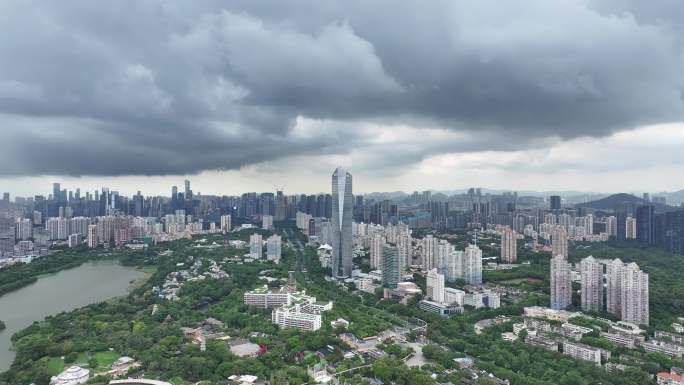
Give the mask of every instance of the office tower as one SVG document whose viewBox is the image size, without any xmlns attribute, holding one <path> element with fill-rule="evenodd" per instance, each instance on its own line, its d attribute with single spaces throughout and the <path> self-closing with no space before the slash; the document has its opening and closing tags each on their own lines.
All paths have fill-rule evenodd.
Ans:
<svg viewBox="0 0 684 385">
<path fill-rule="evenodd" d="M 655 234 L 655 209 L 653 205 L 645 205 L 637 208 L 636 212 L 637 238 L 640 243 L 651 245 L 655 244 L 656 239 Z"/>
<path fill-rule="evenodd" d="M 279 263 L 281 256 L 281 249 L 282 241 L 280 235 L 271 235 L 267 240 L 267 260 L 272 261 Z"/>
<path fill-rule="evenodd" d="M 263 245 L 262 238 L 261 234 L 255 233 L 250 236 L 250 258 L 257 259 L 261 259 L 262 257 Z"/>
<path fill-rule="evenodd" d="M 558 254 L 551 258 L 550 265 L 551 302 L 551 308 L 558 310 L 566 308 L 572 304 L 571 268 L 564 256 Z"/>
<path fill-rule="evenodd" d="M 353 212 L 352 189 L 352 175 L 343 168 L 337 168 L 332 175 L 332 215 L 333 233 L 332 256 L 332 273 L 333 277 L 347 277 L 351 276 L 352 266 L 352 218 Z"/>
<path fill-rule="evenodd" d="M 428 235 L 423 238 L 422 243 L 422 261 L 423 269 L 427 271 L 431 270 L 436 267 L 436 254 L 437 250 L 438 240 L 431 235 Z"/>
<path fill-rule="evenodd" d="M 61 188 L 60 183 L 53 183 L 53 192 L 52 199 L 55 201 L 60 201 L 61 193 Z"/>
<path fill-rule="evenodd" d="M 269 230 L 273 229 L 273 216 L 271 215 L 262 215 L 262 229 Z"/>
<path fill-rule="evenodd" d="M 382 283 L 384 287 L 392 288 L 396 288 L 402 277 L 400 270 L 399 257 L 397 248 L 393 246 L 385 245 L 383 249 L 382 276 Z"/>
<path fill-rule="evenodd" d="M 551 237 L 552 243 L 552 256 L 554 257 L 560 255 L 567 259 L 568 255 L 568 240 L 567 233 L 564 227 L 560 226 L 556 226 L 552 231 Z"/>
<path fill-rule="evenodd" d="M 381 268 L 383 252 L 385 244 L 385 240 L 380 233 L 375 233 L 371 239 L 370 252 L 370 265 L 371 269 L 376 270 Z"/>
<path fill-rule="evenodd" d="M 225 233 L 231 231 L 231 225 L 232 227 L 231 219 L 231 215 L 223 215 L 220 217 L 221 225 L 221 231 Z"/>
<path fill-rule="evenodd" d="M 626 239 L 636 239 L 637 235 L 637 228 L 636 219 L 630 216 L 631 217 L 627 217 L 626 222 Z"/>
<path fill-rule="evenodd" d="M 3 192 L 3 199 L 2 199 L 5 203 L 9 203 L 10 201 L 10 194 L 9 192 L 5 192 L 4 194 Z"/>
<path fill-rule="evenodd" d="M 4 253 L 9 253 L 13 252 L 16 241 L 14 224 L 12 218 L 0 218 L 0 256 Z"/>
<path fill-rule="evenodd" d="M 468 245 L 464 252 L 464 259 L 463 268 L 464 272 L 463 277 L 468 284 L 475 285 L 482 285 L 482 251 L 475 245 Z"/>
<path fill-rule="evenodd" d="M 648 274 L 641 271 L 636 263 L 628 263 L 622 270 L 621 295 L 621 320 L 644 325 L 649 325 L 649 279 Z"/>
<path fill-rule="evenodd" d="M 445 277 L 436 270 L 438 269 L 432 269 L 427 273 L 426 280 L 426 295 L 427 299 L 440 303 L 445 303 Z"/>
<path fill-rule="evenodd" d="M 284 221 L 287 217 L 287 205 L 285 197 L 283 193 L 282 189 L 276 190 L 275 207 L 275 221 Z"/>
<path fill-rule="evenodd" d="M 99 232 L 98 229 L 98 225 L 92 224 L 88 226 L 87 231 L 87 243 L 89 248 L 96 248 L 99 242 L 98 235 Z"/>
<path fill-rule="evenodd" d="M 502 231 L 501 242 L 501 261 L 505 263 L 511 264 L 517 262 L 517 234 L 511 229 L 507 227 Z"/>
<path fill-rule="evenodd" d="M 581 306 L 583 311 L 594 312 L 598 312 L 603 310 L 603 265 L 591 255 L 580 262 L 581 284 Z"/>
<path fill-rule="evenodd" d="M 185 186 L 184 193 L 185 200 L 192 200 L 192 191 L 190 186 L 190 182 L 189 180 L 185 180 L 184 183 L 184 188 Z"/>
<path fill-rule="evenodd" d="M 178 187 L 176 186 L 172 186 L 171 200 L 174 202 L 177 200 L 178 196 Z M 97 192 L 96 193 L 97 195 Z M 97 197 L 96 198 L 97 200 Z"/>
<path fill-rule="evenodd" d="M 624 241 L 626 238 L 626 226 L 627 216 L 626 212 L 622 211 L 621 211 L 616 214 L 616 239 L 619 241 Z"/>
<path fill-rule="evenodd" d="M 550 210 L 561 210 L 561 197 L 556 195 L 552 195 L 554 196 L 550 196 L 549 200 L 550 204 Z"/>
</svg>

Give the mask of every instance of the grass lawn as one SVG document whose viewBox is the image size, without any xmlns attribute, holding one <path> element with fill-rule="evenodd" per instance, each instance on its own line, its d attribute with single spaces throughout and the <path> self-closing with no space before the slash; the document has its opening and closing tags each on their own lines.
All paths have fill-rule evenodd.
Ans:
<svg viewBox="0 0 684 385">
<path fill-rule="evenodd" d="M 119 354 L 113 351 L 106 351 L 102 352 L 97 352 L 92 355 L 98 362 L 98 370 L 109 370 L 111 366 L 114 362 L 120 358 Z"/>
<path fill-rule="evenodd" d="M 51 376 L 53 376 L 57 375 L 63 371 L 65 366 L 63 360 L 59 357 L 53 357 L 49 359 L 48 364 L 48 371 Z"/>
</svg>

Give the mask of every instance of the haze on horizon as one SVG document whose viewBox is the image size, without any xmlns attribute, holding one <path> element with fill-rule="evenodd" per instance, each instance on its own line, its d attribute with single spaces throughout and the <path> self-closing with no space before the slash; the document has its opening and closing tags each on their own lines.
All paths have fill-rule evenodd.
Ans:
<svg viewBox="0 0 684 385">
<path fill-rule="evenodd" d="M 683 189 L 684 153 L 684 3 L 672 1 L 607 0 L 435 1 L 331 1 L 257 2 L 244 0 L 173 3 L 161 0 L 104 2 L 78 1 L 60 2 L 5 0 L 0 6 L 0 190 L 21 196 L 48 193 L 52 182 L 61 182 L 65 188 L 97 189 L 103 185 L 125 193 L 166 194 L 187 177 L 202 194 L 235 194 L 284 188 L 287 194 L 329 191 L 331 170 L 341 164 L 353 172 L 355 192 L 463 189 L 474 186 L 513 190 L 572 190 L 593 192 L 672 191 Z"/>
</svg>

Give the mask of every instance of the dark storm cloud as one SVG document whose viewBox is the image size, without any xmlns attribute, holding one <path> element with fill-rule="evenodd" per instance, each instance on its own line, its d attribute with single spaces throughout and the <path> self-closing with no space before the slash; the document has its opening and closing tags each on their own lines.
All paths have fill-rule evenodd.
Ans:
<svg viewBox="0 0 684 385">
<path fill-rule="evenodd" d="M 636 1 L 527 0 L 516 2 L 486 1 L 329 1 L 264 2 L 251 0 L 178 2 L 150 1 L 93 2 L 89 1 L 41 2 L 5 1 L 0 6 L 0 175 L 158 175 L 191 173 L 213 169 L 229 169 L 292 156 L 346 153 L 353 147 L 372 147 L 377 161 L 387 154 L 388 162 L 373 162 L 382 167 L 417 161 L 434 152 L 524 148 L 549 137 L 601 136 L 640 125 L 681 120 L 683 113 L 682 41 L 677 37 L 682 25 L 669 4 L 642 6 Z M 358 122 L 438 127 L 470 134 L 462 143 L 418 141 L 418 145 L 383 147 L 370 133 L 347 128 Z M 296 129 L 297 117 L 343 124 L 321 124 L 320 131 Z"/>
</svg>

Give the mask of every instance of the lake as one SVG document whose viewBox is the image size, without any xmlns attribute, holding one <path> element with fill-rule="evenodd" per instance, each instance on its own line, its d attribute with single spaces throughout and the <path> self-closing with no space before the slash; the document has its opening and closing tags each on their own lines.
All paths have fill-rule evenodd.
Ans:
<svg viewBox="0 0 684 385">
<path fill-rule="evenodd" d="M 134 268 L 120 265 L 118 261 L 112 260 L 104 260 L 85 263 L 78 267 L 42 277 L 35 283 L 0 297 L 0 319 L 6 323 L 6 329 L 0 332 L 0 372 L 6 371 L 10 367 L 15 355 L 12 349 L 11 335 L 29 326 L 35 321 L 43 320 L 47 316 L 75 309 L 90 304 L 105 301 L 115 297 L 127 294 L 131 286 L 130 282 L 144 277 L 145 273 Z"/>
</svg>

